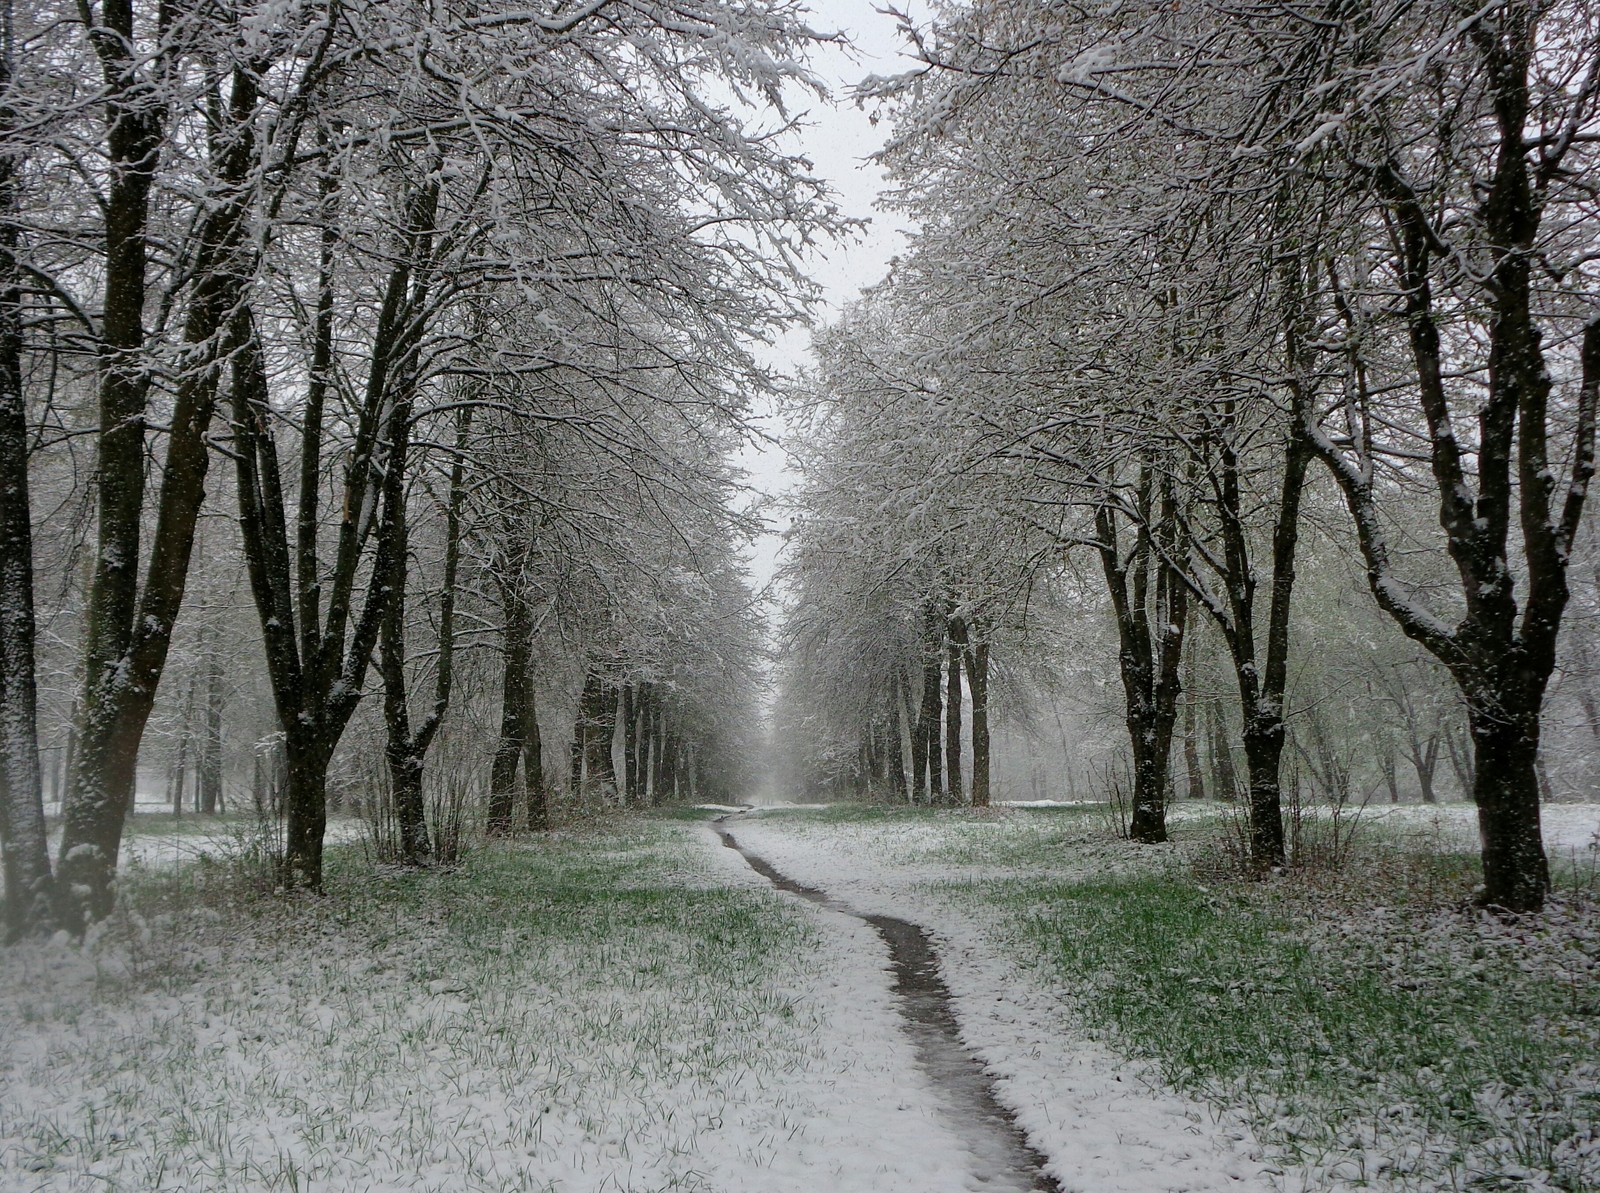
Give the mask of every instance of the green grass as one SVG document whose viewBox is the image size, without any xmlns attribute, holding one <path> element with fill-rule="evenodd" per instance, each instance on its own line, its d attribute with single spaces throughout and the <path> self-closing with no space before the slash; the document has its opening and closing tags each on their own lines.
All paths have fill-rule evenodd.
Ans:
<svg viewBox="0 0 1600 1193">
<path fill-rule="evenodd" d="M 697 1188 L 698 1141 L 728 1115 L 762 1113 L 775 1139 L 804 1125 L 805 1111 L 785 1094 L 784 1075 L 807 1065 L 819 1022 L 792 994 L 817 941 L 805 915 L 767 891 L 721 887 L 704 840 L 672 822 L 633 822 L 478 850 L 460 867 L 417 872 L 373 870 L 356 844 L 328 850 L 326 896 L 283 899 L 252 880 L 247 861 L 208 862 L 125 877 L 122 908 L 85 950 L 20 953 L 0 992 L 23 1025 L 0 1040 L 0 1187 L 289 1190 L 391 1184 L 426 1190 L 541 1190 L 578 1155 L 591 1174 L 633 1174 L 617 1188 Z"/>
<path fill-rule="evenodd" d="M 1122 1052 L 1153 1062 L 1168 1082 L 1189 1092 L 1248 1107 L 1261 1135 L 1297 1161 L 1334 1165 L 1343 1179 L 1365 1180 L 1369 1147 L 1388 1156 L 1385 1178 L 1400 1188 L 1513 1187 L 1526 1172 L 1544 1173 L 1556 1189 L 1590 1189 L 1596 1163 L 1577 1154 L 1600 1115 L 1591 1075 L 1600 1063 L 1600 995 L 1590 983 L 1600 959 L 1593 904 L 1572 908 L 1551 927 L 1504 926 L 1473 915 L 1414 906 L 1355 915 L 1324 915 L 1280 889 L 1230 886 L 1209 889 L 1180 874 L 1056 884 L 1018 881 L 982 884 L 975 897 L 996 911 L 1056 982 L 1076 993 L 1086 1022 Z"/>
</svg>

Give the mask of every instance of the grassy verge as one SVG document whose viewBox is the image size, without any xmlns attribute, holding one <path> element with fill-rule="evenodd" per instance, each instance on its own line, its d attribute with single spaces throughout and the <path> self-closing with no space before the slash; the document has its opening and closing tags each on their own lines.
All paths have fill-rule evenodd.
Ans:
<svg viewBox="0 0 1600 1193">
<path fill-rule="evenodd" d="M 84 949 L 40 945 L 9 955 L 0 986 L 0 1016 L 12 1020 L 0 1042 L 0 1187 L 44 1190 L 364 1188 L 542 1190 L 573 1184 L 620 1189 L 702 1188 L 700 1138 L 735 1117 L 754 1115 L 744 1096 L 803 1064 L 816 1024 L 781 992 L 814 943 L 804 917 L 765 892 L 719 889 L 703 843 L 672 823 L 639 823 L 480 852 L 459 869 L 418 873 L 375 873 L 355 846 L 330 850 L 327 897 L 285 901 L 260 892 L 228 864 L 200 864 L 127 878 L 123 911 Z M 775 1138 L 800 1126 L 798 1110 L 770 1096 L 756 1115 Z"/>
<path fill-rule="evenodd" d="M 1314 1184 L 1407 1189 L 1596 1189 L 1600 1184 L 1600 915 L 1592 892 L 1559 897 L 1546 916 L 1508 923 L 1465 909 L 1462 899 L 1474 878 L 1470 858 L 1446 856 L 1430 859 L 1409 882 L 1391 870 L 1383 901 L 1357 883 L 1336 899 L 1324 884 L 1209 884 L 1177 871 L 1060 883 L 1020 880 L 988 882 L 968 892 L 1078 1005 L 1087 1025 L 1123 1053 L 1149 1060 L 1176 1088 L 1248 1111 L 1262 1140 L 1311 1173 Z"/>
<path fill-rule="evenodd" d="M 960 910 L 976 922 L 999 953 L 1018 959 L 1063 994 L 1078 1023 L 1117 1052 L 1149 1062 L 1168 1084 L 1250 1118 L 1259 1138 L 1281 1157 L 1289 1187 L 1408 1190 L 1600 1190 L 1600 888 L 1596 850 L 1551 851 L 1558 896 L 1544 916 L 1505 922 L 1470 909 L 1480 870 L 1457 825 L 1415 816 L 1334 819 L 1321 809 L 1303 809 L 1299 841 L 1309 865 L 1263 885 L 1237 879 L 1238 812 L 1224 805 L 1186 803 L 1173 811 L 1173 845 L 1148 849 L 1115 839 L 1103 813 L 1094 808 L 1010 809 L 989 814 L 919 809 L 836 809 L 787 812 L 798 834 L 907 894 Z"/>
</svg>

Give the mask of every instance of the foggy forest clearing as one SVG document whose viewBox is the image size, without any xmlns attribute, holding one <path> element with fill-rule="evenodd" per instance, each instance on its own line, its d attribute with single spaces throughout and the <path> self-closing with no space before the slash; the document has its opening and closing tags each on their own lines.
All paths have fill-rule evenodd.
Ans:
<svg viewBox="0 0 1600 1193">
<path fill-rule="evenodd" d="M 7 954 L 0 1016 L 20 1027 L 0 1041 L 0 1188 L 117 1189 L 966 1190 L 969 1165 L 896 1021 L 882 944 L 862 923 L 773 891 L 709 832 L 709 809 L 595 824 L 529 843 L 490 844 L 451 871 L 377 870 L 359 843 L 330 849 L 329 897 L 283 901 L 251 886 L 251 868 L 212 863 L 130 872 L 119 911 L 81 945 L 31 942 Z M 1523 925 L 1463 909 L 1471 857 L 1420 808 L 1360 825 L 1339 876 L 1298 873 L 1263 885 L 1208 876 L 1231 833 L 1229 808 L 1177 806 L 1174 851 L 1155 852 L 1122 841 L 1106 804 L 965 811 L 876 806 L 778 807 L 728 818 L 742 845 L 859 911 L 900 914 L 932 930 L 965 1041 L 988 1065 L 997 1090 L 1066 1190 L 1589 1188 L 1600 1178 L 1592 1111 L 1600 1056 L 1593 996 L 1600 958 L 1594 919 L 1599 805 L 1550 808 L 1557 892 L 1546 914 Z"/>
</svg>

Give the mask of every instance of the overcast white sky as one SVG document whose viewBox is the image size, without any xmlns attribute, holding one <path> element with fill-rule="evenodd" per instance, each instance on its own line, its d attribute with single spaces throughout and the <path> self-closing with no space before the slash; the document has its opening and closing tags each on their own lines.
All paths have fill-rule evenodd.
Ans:
<svg viewBox="0 0 1600 1193">
<path fill-rule="evenodd" d="M 843 31 L 854 45 L 850 51 L 830 46 L 810 63 L 834 94 L 833 105 L 812 103 L 797 148 L 814 162 L 817 174 L 831 183 L 846 216 L 872 220 L 866 232 L 858 238 L 826 247 L 811 260 L 811 274 L 823 287 L 825 306 L 819 317 L 829 320 L 864 287 L 883 277 L 891 257 L 903 246 L 902 226 L 897 218 L 874 210 L 874 202 L 883 188 L 882 172 L 865 160 L 881 146 L 886 126 L 872 126 L 868 113 L 850 101 L 851 86 L 867 75 L 894 73 L 910 65 L 899 53 L 902 43 L 896 32 L 896 21 L 875 10 L 873 0 L 810 0 L 812 27 L 820 32 Z M 760 491 L 779 493 L 793 483 L 780 449 L 746 450 L 740 461 Z M 757 542 L 751 568 L 758 588 L 771 580 L 783 527 L 776 525 Z M 785 337 L 764 359 L 787 372 L 804 363 L 810 333 L 798 330 Z M 762 423 L 772 434 L 781 435 L 784 428 L 768 413 Z"/>
</svg>

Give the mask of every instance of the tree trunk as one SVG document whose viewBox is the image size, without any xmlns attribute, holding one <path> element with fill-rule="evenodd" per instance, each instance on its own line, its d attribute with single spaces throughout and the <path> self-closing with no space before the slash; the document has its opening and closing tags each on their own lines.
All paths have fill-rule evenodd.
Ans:
<svg viewBox="0 0 1600 1193">
<path fill-rule="evenodd" d="M 615 803 L 619 794 L 613 755 L 617 725 L 619 689 L 610 679 L 609 675 L 596 673 L 595 678 L 595 696 L 592 708 L 592 722 L 586 726 L 585 782 L 596 789 L 600 801 L 604 806 Z"/>
<path fill-rule="evenodd" d="M 1133 764 L 1133 812 L 1128 829 L 1131 840 L 1149 844 L 1166 842 L 1165 807 L 1171 746 L 1181 688 L 1182 645 L 1187 618 L 1187 592 L 1173 563 L 1183 557 L 1177 540 L 1180 532 L 1170 479 L 1157 481 L 1149 464 L 1141 466 L 1138 493 L 1139 520 L 1130 554 L 1124 559 L 1118 539 L 1117 513 L 1110 503 L 1100 504 L 1095 515 L 1098 549 L 1119 635 L 1119 670 L 1125 694 L 1125 715 Z"/>
<path fill-rule="evenodd" d="M 223 718 L 226 697 L 222 661 L 213 629 L 206 657 L 207 689 L 202 750 L 199 768 L 199 811 L 204 814 L 217 814 L 222 801 L 223 771 Z"/>
<path fill-rule="evenodd" d="M 930 804 L 941 804 L 944 798 L 943 763 L 941 748 L 942 693 L 941 686 L 942 620 L 930 605 L 925 617 L 923 645 L 923 686 L 919 730 L 922 736 L 927 773 L 927 797 Z"/>
<path fill-rule="evenodd" d="M 928 776 L 928 741 L 923 729 L 924 710 L 920 707 L 914 713 L 908 709 L 906 716 L 908 724 L 911 754 L 911 779 L 907 802 L 917 804 L 927 790 Z"/>
<path fill-rule="evenodd" d="M 0 58 L 0 854 L 4 883 L 5 920 L 0 935 L 7 941 L 50 930 L 55 924 L 55 885 L 49 862 L 37 733 L 36 638 L 26 402 L 22 387 L 23 318 L 22 274 L 16 258 L 21 236 L 16 223 L 18 158 L 4 148 L 3 140 L 18 120 L 12 104 L 12 47 L 7 43 Z M 11 4 L 6 0 L 5 29 L 11 29 Z"/>
<path fill-rule="evenodd" d="M 547 830 L 550 826 L 548 795 L 544 774 L 541 738 L 533 687 L 530 682 L 527 693 L 527 703 L 524 715 L 524 782 L 526 793 L 528 829 L 537 832 Z"/>
<path fill-rule="evenodd" d="M 1426 804 L 1435 804 L 1437 800 L 1434 784 L 1440 745 L 1440 735 L 1435 733 L 1425 745 L 1413 736 L 1410 743 L 1410 757 L 1418 779 L 1422 801 Z"/>
<path fill-rule="evenodd" d="M 189 740 L 187 732 L 180 733 L 177 754 L 169 774 L 168 794 L 173 816 L 178 817 L 182 816 L 187 774 Z"/>
<path fill-rule="evenodd" d="M 973 807 L 989 807 L 991 802 L 990 781 L 990 742 L 988 708 L 988 680 L 989 644 L 979 634 L 979 641 L 965 653 L 972 708 L 972 735 L 973 765 L 971 801 Z"/>
<path fill-rule="evenodd" d="M 121 107 L 139 73 L 133 65 L 133 5 L 106 8 L 106 35 L 93 38 L 111 86 L 109 144 L 113 165 L 106 209 L 106 256 L 100 392 L 97 564 L 86 609 L 84 696 L 80 749 L 66 804 L 58 876 L 62 890 L 72 892 L 71 922 L 77 927 L 110 912 L 122 828 L 133 800 L 138 748 L 159 686 L 187 581 L 209 458 L 208 433 L 218 394 L 217 344 L 241 304 L 249 270 L 242 261 L 250 191 L 245 182 L 256 157 L 253 124 L 259 98 L 257 73 L 235 68 L 228 111 L 230 136 L 218 136 L 215 165 L 222 188 L 199 229 L 183 342 L 196 356 L 178 376 L 144 583 L 138 584 L 141 527 L 145 516 L 145 380 L 143 327 L 148 201 L 165 116 L 146 99 Z"/>
<path fill-rule="evenodd" d="M 326 778 L 334 743 L 312 729 L 298 732 L 290 731 L 284 737 L 286 772 L 282 802 L 287 821 L 282 881 L 285 889 L 319 891 L 322 885 L 324 840 L 326 828 Z"/>
<path fill-rule="evenodd" d="M 1391 804 L 1396 805 L 1400 803 L 1400 799 L 1397 777 L 1397 767 L 1393 751 L 1386 749 L 1380 755 L 1380 767 L 1390 798 Z"/>
<path fill-rule="evenodd" d="M 949 802 L 959 805 L 964 799 L 961 756 L 962 752 L 962 654 L 966 641 L 966 626 L 961 618 L 949 617 L 946 628 L 947 650 L 945 723 L 945 741 L 947 790 Z"/>
<path fill-rule="evenodd" d="M 1549 866 L 1542 841 L 1537 765 L 1540 732 L 1538 700 L 1523 700 L 1521 708 L 1506 708 L 1504 700 L 1493 700 L 1487 708 L 1468 705 L 1474 749 L 1474 779 L 1472 791 L 1478 810 L 1484 874 L 1484 904 L 1514 912 L 1539 909 L 1550 886 Z"/>
<path fill-rule="evenodd" d="M 1238 781 L 1228 728 L 1222 709 L 1222 700 L 1208 702 L 1207 718 L 1210 729 L 1210 756 L 1213 788 L 1218 799 L 1229 802 L 1235 801 L 1238 797 Z"/>
<path fill-rule="evenodd" d="M 905 771 L 904 745 L 902 737 L 903 705 L 900 692 L 897 669 L 891 688 L 888 714 L 887 737 L 887 767 L 891 794 L 904 801 L 907 794 L 907 781 Z"/>
<path fill-rule="evenodd" d="M 636 707 L 636 689 L 633 683 L 625 683 L 620 686 L 618 719 L 622 738 L 623 772 L 620 789 L 621 802 L 626 806 L 634 803 L 636 798 L 635 790 L 637 762 Z"/>
<path fill-rule="evenodd" d="M 664 729 L 661 756 L 661 779 L 662 789 L 656 801 L 675 805 L 679 800 L 678 784 L 680 775 L 680 743 L 676 734 L 669 729 Z"/>
<path fill-rule="evenodd" d="M 279 466 L 267 374 L 252 310 L 243 300 L 232 304 L 231 353 L 235 448 L 241 533 L 277 714 L 290 739 L 287 881 L 317 889 L 321 880 L 322 835 L 326 825 L 326 792 L 308 785 L 325 780 L 327 764 L 360 700 L 368 666 L 382 635 L 392 584 L 371 583 L 359 604 L 355 596 L 364 558 L 371 557 L 373 577 L 388 578 L 405 563 L 400 549 L 407 484 L 406 465 L 419 345 L 427 327 L 432 231 L 439 185 L 436 179 L 412 194 L 378 314 L 365 389 L 351 432 L 333 566 L 323 579 L 315 524 L 306 522 L 304 510 L 315 498 L 322 457 L 321 421 L 307 418 L 299 429 L 302 522 L 293 555 L 289 544 L 287 502 Z M 327 384 L 322 362 L 331 360 L 331 322 L 318 316 L 307 402 Z M 330 293 L 332 265 L 325 238 L 318 289 Z"/>
<path fill-rule="evenodd" d="M 1205 786 L 1200 761 L 1197 704 L 1194 639 L 1192 634 L 1185 648 L 1185 690 L 1183 698 L 1183 722 L 1182 729 L 1183 751 L 1187 785 L 1187 796 L 1191 799 L 1205 799 Z"/>
<path fill-rule="evenodd" d="M 500 578 L 501 603 L 504 622 L 502 712 L 499 740 L 491 768 L 487 831 L 492 835 L 503 835 L 512 832 L 517 766 L 527 744 L 526 714 L 529 707 L 528 674 L 532 633 L 531 613 L 522 589 L 522 569 L 519 563 Z"/>
</svg>

